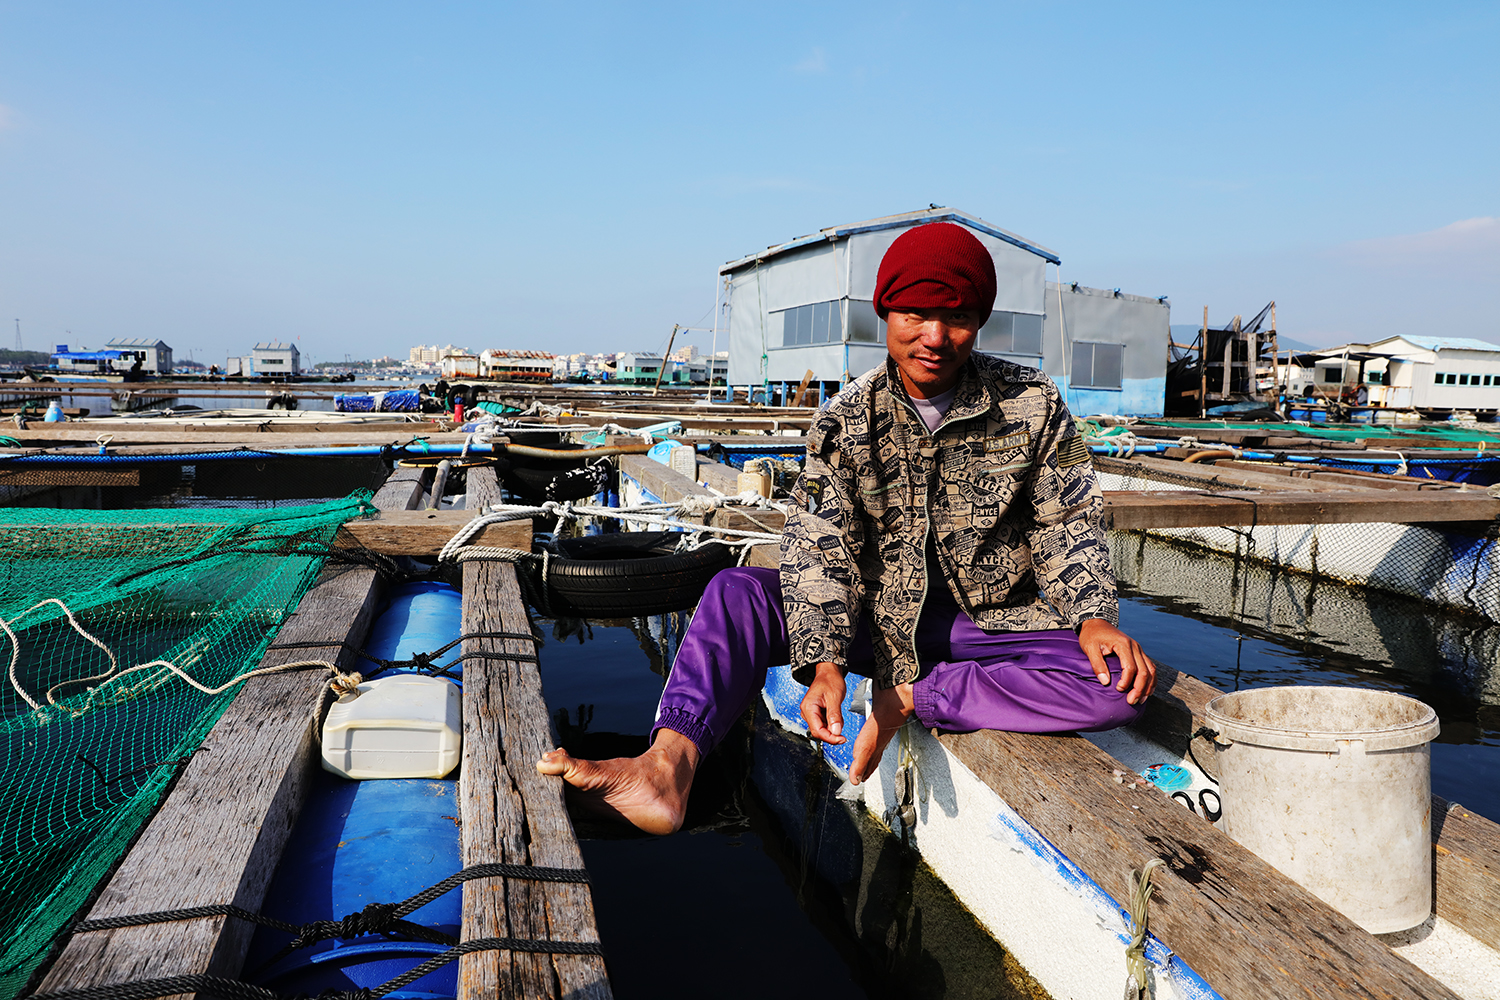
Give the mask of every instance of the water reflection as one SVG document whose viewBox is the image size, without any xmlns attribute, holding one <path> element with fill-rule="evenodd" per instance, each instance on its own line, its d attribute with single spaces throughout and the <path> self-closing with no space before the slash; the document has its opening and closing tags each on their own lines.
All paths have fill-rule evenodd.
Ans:
<svg viewBox="0 0 1500 1000">
<path fill-rule="evenodd" d="M 1157 658 L 1224 690 L 1289 683 L 1354 685 L 1401 692 L 1426 702 L 1436 710 L 1444 728 L 1433 748 L 1433 790 L 1491 818 L 1500 817 L 1500 628 L 1484 616 L 1460 613 L 1377 590 L 1356 587 L 1131 532 L 1111 533 L 1112 562 L 1122 589 L 1122 626 Z"/>
</svg>

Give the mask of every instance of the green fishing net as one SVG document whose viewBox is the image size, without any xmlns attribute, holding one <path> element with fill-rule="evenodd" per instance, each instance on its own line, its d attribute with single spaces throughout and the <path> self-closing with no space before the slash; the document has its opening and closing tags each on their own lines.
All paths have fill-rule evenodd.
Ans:
<svg viewBox="0 0 1500 1000">
<path fill-rule="evenodd" d="M 194 753 L 243 684 L 209 695 L 162 664 L 133 670 L 138 665 L 167 661 L 210 690 L 257 666 L 265 649 L 319 573 L 341 523 L 374 512 L 366 492 L 345 499 L 317 505 L 256 510 L 74 511 L 0 508 L 0 737 L 5 765 L 0 782 L 0 999 L 16 995 L 153 814 L 184 761 Z"/>
</svg>

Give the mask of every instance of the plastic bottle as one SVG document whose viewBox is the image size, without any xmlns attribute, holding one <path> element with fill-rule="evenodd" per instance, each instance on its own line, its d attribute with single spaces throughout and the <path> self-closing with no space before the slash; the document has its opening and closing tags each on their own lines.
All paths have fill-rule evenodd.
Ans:
<svg viewBox="0 0 1500 1000">
<path fill-rule="evenodd" d="M 59 401 L 54 399 L 50 403 L 44 415 L 43 422 L 67 422 L 69 419 L 63 411 Z"/>
</svg>

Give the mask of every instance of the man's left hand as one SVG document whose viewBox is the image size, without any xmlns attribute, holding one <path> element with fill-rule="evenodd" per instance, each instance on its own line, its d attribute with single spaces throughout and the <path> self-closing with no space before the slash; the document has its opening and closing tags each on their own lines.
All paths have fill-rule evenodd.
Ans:
<svg viewBox="0 0 1500 1000">
<path fill-rule="evenodd" d="M 1141 704 L 1154 690 L 1156 679 L 1156 664 L 1146 656 L 1138 643 L 1105 619 L 1087 619 L 1079 629 L 1078 640 L 1101 684 L 1108 685 L 1111 677 L 1104 657 L 1112 653 L 1119 659 L 1121 667 L 1120 678 L 1116 685 L 1116 690 L 1128 693 L 1125 700 L 1132 705 Z"/>
</svg>

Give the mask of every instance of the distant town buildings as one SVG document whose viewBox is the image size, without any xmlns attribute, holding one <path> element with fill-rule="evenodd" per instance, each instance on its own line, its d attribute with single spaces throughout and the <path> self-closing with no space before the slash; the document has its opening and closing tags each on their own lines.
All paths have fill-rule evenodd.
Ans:
<svg viewBox="0 0 1500 1000">
<path fill-rule="evenodd" d="M 450 345 L 443 347 L 418 345 L 410 349 L 408 364 L 414 367 L 429 367 L 436 368 L 442 365 L 444 359 L 452 356 L 467 355 L 473 356 L 467 349 Z"/>
</svg>

